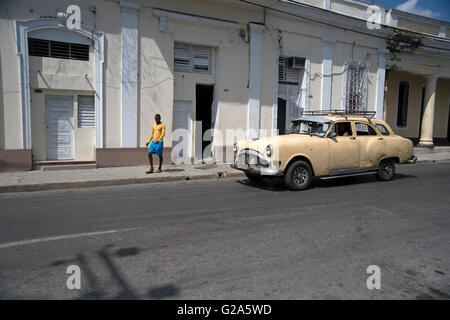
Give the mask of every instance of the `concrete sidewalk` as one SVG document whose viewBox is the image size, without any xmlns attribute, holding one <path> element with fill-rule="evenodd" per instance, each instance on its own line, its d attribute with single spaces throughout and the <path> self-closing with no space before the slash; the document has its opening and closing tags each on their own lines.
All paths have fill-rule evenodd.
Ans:
<svg viewBox="0 0 450 320">
<path fill-rule="evenodd" d="M 181 165 L 163 166 L 163 172 L 159 173 L 146 174 L 145 171 L 148 170 L 148 166 L 121 167 L 92 169 L 70 170 L 44 171 L 37 170 L 25 172 L 16 172 L 0 173 L 0 193 L 9 192 L 38 191 L 56 189 L 65 189 L 104 186 L 175 181 L 209 179 L 219 179 L 228 177 L 245 177 L 243 172 L 236 170 L 225 164 L 198 164 L 196 165 Z"/>
<path fill-rule="evenodd" d="M 0 193 L 9 192 L 38 191 L 56 189 L 66 189 L 90 187 L 119 185 L 173 181 L 209 179 L 215 179 L 235 177 L 244 178 L 245 176 L 243 172 L 236 170 L 225 164 L 215 164 L 211 165 L 201 164 L 195 165 L 181 165 L 163 166 L 163 173 L 158 173 L 146 174 L 147 166 L 123 167 L 90 169 L 72 170 L 42 171 L 37 171 L 0 173 Z M 436 147 L 435 149 L 417 148 L 413 149 L 418 158 L 418 162 L 450 160 L 450 147 Z"/>
</svg>

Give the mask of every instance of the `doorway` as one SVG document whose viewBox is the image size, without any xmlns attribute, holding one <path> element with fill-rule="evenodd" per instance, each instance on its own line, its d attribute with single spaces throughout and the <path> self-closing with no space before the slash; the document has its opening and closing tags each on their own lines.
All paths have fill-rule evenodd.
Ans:
<svg viewBox="0 0 450 320">
<path fill-rule="evenodd" d="M 450 142 L 450 102 L 448 108 L 449 108 L 448 113 L 448 117 L 447 132 L 447 141 Z"/>
<path fill-rule="evenodd" d="M 426 88 L 424 85 L 422 88 L 421 104 L 420 111 L 419 126 L 418 139 L 420 142 L 422 126 L 422 121 L 424 110 L 424 102 L 426 90 Z"/>
<path fill-rule="evenodd" d="M 286 100 L 282 99 L 283 98 L 278 98 L 277 117 L 277 124 L 278 134 L 281 135 L 285 134 L 286 128 Z"/>
<path fill-rule="evenodd" d="M 207 130 L 211 129 L 212 111 L 212 107 L 214 96 L 214 85 L 196 85 L 196 121 L 200 121 L 201 133 L 201 147 L 196 145 L 196 155 L 200 155 L 199 159 L 203 159 L 203 157 L 205 150 L 211 143 L 211 141 L 204 141 L 203 137 Z M 206 156 L 207 158 L 211 157 L 211 149 Z M 198 136 L 200 133 L 200 128 L 197 127 L 196 129 Z M 199 142 L 199 139 L 195 140 Z"/>
<path fill-rule="evenodd" d="M 182 161 L 189 161 L 191 156 L 191 133 L 192 111 L 192 102 L 188 101 L 174 101 L 173 124 L 173 136 L 172 134 L 174 149 L 176 145 L 181 144 L 172 155 L 175 158 L 171 159 L 177 162 L 179 158 Z"/>
<path fill-rule="evenodd" d="M 74 100 L 73 96 L 46 96 L 46 114 L 47 160 L 74 160 L 74 107 L 73 109 Z"/>
</svg>

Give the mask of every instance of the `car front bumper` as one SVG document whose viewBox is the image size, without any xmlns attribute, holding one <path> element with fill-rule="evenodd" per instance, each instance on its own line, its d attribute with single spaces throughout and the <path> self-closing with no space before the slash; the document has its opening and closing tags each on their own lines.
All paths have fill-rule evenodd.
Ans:
<svg viewBox="0 0 450 320">
<path fill-rule="evenodd" d="M 273 166 L 271 161 L 260 153 L 254 150 L 250 149 L 246 149 L 238 153 L 233 164 L 230 164 L 232 168 L 246 172 L 254 175 L 265 176 L 282 176 L 283 173 L 280 169 Z"/>
</svg>

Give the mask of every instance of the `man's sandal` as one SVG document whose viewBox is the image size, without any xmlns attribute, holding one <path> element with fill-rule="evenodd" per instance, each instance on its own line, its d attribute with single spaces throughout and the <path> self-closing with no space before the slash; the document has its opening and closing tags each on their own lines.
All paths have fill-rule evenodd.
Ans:
<svg viewBox="0 0 450 320">
<path fill-rule="evenodd" d="M 154 170 L 147 170 L 146 173 L 149 174 L 154 172 Z"/>
</svg>

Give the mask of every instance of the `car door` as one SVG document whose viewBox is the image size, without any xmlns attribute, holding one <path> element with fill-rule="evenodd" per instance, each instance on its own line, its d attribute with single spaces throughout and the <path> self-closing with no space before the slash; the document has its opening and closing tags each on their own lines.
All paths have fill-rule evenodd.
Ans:
<svg viewBox="0 0 450 320">
<path fill-rule="evenodd" d="M 336 136 L 329 138 L 328 140 L 330 152 L 330 175 L 343 174 L 350 172 L 356 169 L 359 169 L 359 146 L 354 133 L 354 129 L 351 121 L 341 121 L 333 124 L 332 132 L 336 132 Z"/>
<path fill-rule="evenodd" d="M 369 123 L 361 122 L 355 122 L 356 135 L 356 139 L 359 144 L 359 156 L 360 164 L 359 164 L 361 168 L 368 168 L 377 167 L 380 159 L 384 156 L 385 148 L 385 142 L 383 137 L 377 133 L 375 129 Z"/>
</svg>

